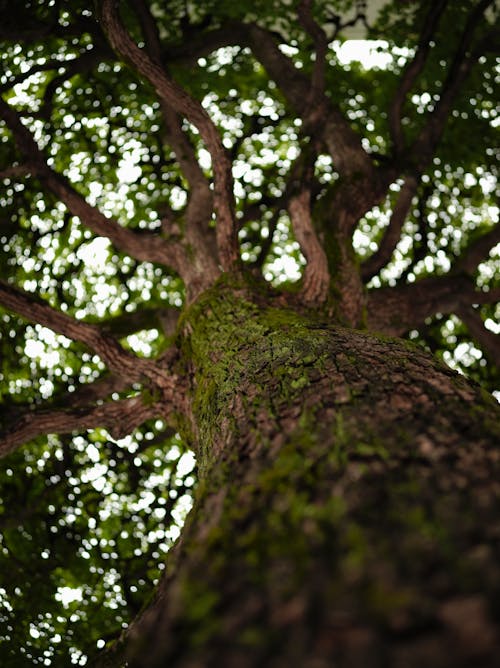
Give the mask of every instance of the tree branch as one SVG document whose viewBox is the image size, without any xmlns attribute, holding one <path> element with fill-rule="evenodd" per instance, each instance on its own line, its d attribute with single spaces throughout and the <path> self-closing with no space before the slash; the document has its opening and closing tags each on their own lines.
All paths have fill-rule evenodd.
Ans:
<svg viewBox="0 0 500 668">
<path fill-rule="evenodd" d="M 480 314 L 471 306 L 460 306 L 456 311 L 456 314 L 465 325 L 472 336 L 484 350 L 485 354 L 498 369 L 500 369 L 500 337 L 486 328 Z"/>
<path fill-rule="evenodd" d="M 210 220 L 212 201 L 209 184 L 196 158 L 195 150 L 182 128 L 181 119 L 170 106 L 162 99 L 160 103 L 166 126 L 167 141 L 173 149 L 182 171 L 186 178 L 192 190 L 192 195 L 200 196 L 200 190 L 205 200 L 203 209 Z M 138 17 L 145 40 L 146 50 L 149 56 L 158 66 L 162 68 L 162 58 L 161 43 L 156 23 L 149 8 L 143 0 L 133 0 L 132 4 Z"/>
<path fill-rule="evenodd" d="M 288 209 L 295 236 L 307 261 L 300 296 L 305 303 L 321 303 L 327 300 L 330 284 L 330 276 L 327 257 L 324 249 L 320 243 L 313 225 L 311 214 L 311 183 L 314 171 L 315 153 L 310 151 L 309 147 L 305 147 L 291 171 L 288 184 Z"/>
<path fill-rule="evenodd" d="M 328 39 L 325 33 L 321 27 L 314 19 L 312 12 L 312 8 L 313 0 L 300 0 L 298 7 L 298 13 L 299 21 L 312 38 L 315 46 L 315 60 L 311 80 L 311 87 L 308 104 L 312 106 L 318 100 L 320 100 L 323 95 L 325 87 L 325 76 L 326 58 L 328 47 Z"/>
<path fill-rule="evenodd" d="M 419 180 L 414 176 L 408 176 L 405 180 L 402 186 L 397 199 L 388 225 L 384 232 L 377 251 L 364 262 L 361 267 L 362 280 L 366 283 L 374 276 L 389 262 L 400 239 L 403 225 L 411 208 L 412 202 L 418 188 Z"/>
<path fill-rule="evenodd" d="M 141 395 L 130 398 L 108 402 L 101 405 L 82 408 L 51 410 L 40 409 L 29 411 L 20 416 L 7 430 L 0 434 L 0 458 L 8 455 L 18 447 L 41 435 L 54 433 L 63 434 L 101 427 L 107 427 L 113 438 L 118 439 L 128 434 L 145 421 L 154 417 L 163 415 L 165 408 L 161 403 L 153 404 L 145 401 Z"/>
<path fill-rule="evenodd" d="M 24 164 L 13 165 L 4 169 L 0 171 L 0 180 L 7 179 L 17 179 L 32 174 L 33 168 L 27 163 L 22 163 Z"/>
<path fill-rule="evenodd" d="M 405 143 L 401 124 L 403 107 L 408 93 L 411 89 L 424 67 L 430 48 L 430 44 L 434 35 L 440 18 L 449 0 L 439 0 L 436 2 L 432 2 L 424 21 L 422 30 L 416 52 L 412 60 L 407 64 L 403 73 L 400 79 L 399 85 L 391 104 L 388 113 L 389 125 L 392 141 L 397 155 L 403 151 Z"/>
<path fill-rule="evenodd" d="M 311 132 L 314 136 L 322 138 L 340 174 L 346 177 L 372 174 L 373 165 L 369 156 L 363 148 L 360 139 L 338 108 L 323 94 L 315 109 L 311 110 L 308 104 L 311 83 L 308 77 L 295 67 L 291 59 L 281 52 L 270 32 L 254 24 L 246 24 L 248 42 L 256 58 L 261 62 L 288 102 L 304 120 L 304 133 Z"/>
<path fill-rule="evenodd" d="M 500 243 L 500 223 L 498 223 L 487 232 L 480 236 L 469 244 L 453 264 L 451 268 L 451 272 L 456 273 L 461 273 L 472 274 L 476 271 L 479 264 L 488 258 L 489 251 L 496 245 Z"/>
<path fill-rule="evenodd" d="M 426 277 L 414 283 L 398 286 L 373 289 L 368 292 L 367 316 L 367 325 L 369 329 L 393 336 L 401 336 L 413 329 L 417 329 L 424 324 L 425 320 L 439 313 L 444 314 L 456 313 L 463 305 L 494 303 L 500 299 L 500 290 L 479 291 L 475 289 L 473 281 L 467 276 L 449 275 L 438 277 Z"/>
<path fill-rule="evenodd" d="M 459 92 L 463 83 L 469 74 L 474 64 L 482 53 L 482 44 L 471 50 L 471 46 L 475 31 L 484 13 L 494 0 L 482 0 L 471 10 L 444 83 L 440 98 L 433 111 L 429 116 L 427 122 L 420 132 L 410 150 L 420 171 L 424 169 L 432 157 L 444 131 L 445 126 L 450 114 L 454 100 Z M 489 40 L 485 39 L 486 45 Z"/>
<path fill-rule="evenodd" d="M 123 349 L 116 339 L 103 331 L 99 326 L 77 320 L 53 308 L 35 296 L 0 280 L 0 304 L 29 320 L 45 326 L 75 341 L 80 341 L 96 352 L 110 370 L 118 376 L 127 378 L 129 384 L 149 380 L 159 389 L 165 400 L 171 401 L 178 391 L 181 380 L 169 370 L 170 359 L 175 353 L 175 349 L 167 349 L 158 360 L 139 357 Z"/>
<path fill-rule="evenodd" d="M 303 285 L 300 292 L 301 297 L 305 303 L 317 304 L 326 301 L 330 283 L 330 276 L 326 254 L 318 239 L 312 223 L 310 205 L 310 190 L 304 189 L 299 193 L 291 197 L 288 206 L 293 229 L 297 240 L 307 261 L 307 265 L 304 272 Z"/>
<path fill-rule="evenodd" d="M 96 208 L 90 205 L 71 185 L 65 177 L 53 171 L 48 165 L 45 157 L 28 130 L 21 121 L 18 113 L 0 97 L 0 112 L 13 134 L 20 150 L 26 158 L 33 171 L 67 207 L 72 214 L 80 218 L 81 222 L 95 233 L 110 239 L 116 248 L 139 260 L 155 262 L 172 267 L 182 276 L 182 269 L 186 266 L 184 250 L 177 244 L 169 244 L 155 233 L 145 232 L 138 233 L 123 227 L 115 220 L 107 217 Z"/>
<path fill-rule="evenodd" d="M 213 241 L 213 231 L 209 226 L 213 209 L 213 198 L 210 184 L 197 160 L 195 150 L 187 134 L 183 129 L 181 119 L 172 107 L 160 97 L 160 106 L 165 126 L 165 138 L 172 149 L 190 188 L 188 203 L 184 214 L 185 226 L 185 241 L 195 252 L 196 257 L 193 262 L 188 263 L 192 270 L 192 275 L 189 280 L 185 280 L 190 296 L 194 296 L 204 288 L 212 284 L 220 273 L 216 261 L 216 248 L 209 249 L 214 252 L 207 252 L 207 248 Z M 133 6 L 139 19 L 146 46 L 147 53 L 153 62 L 162 67 L 161 43 L 156 23 L 144 0 L 133 0 Z"/>
<path fill-rule="evenodd" d="M 58 311 L 32 294 L 8 284 L 0 279 L 0 304 L 29 320 L 45 326 L 75 341 L 80 341 L 97 353 L 111 370 L 122 376 L 126 374 L 130 381 L 140 380 L 143 375 L 139 360 L 122 348 L 118 342 L 110 336 L 103 334 L 98 326 L 74 319 L 64 313 Z"/>
<path fill-rule="evenodd" d="M 409 274 L 413 272 L 417 264 L 426 257 L 429 252 L 429 235 L 427 213 L 427 205 L 429 198 L 435 189 L 432 184 L 428 183 L 424 187 L 418 201 L 418 229 L 419 239 L 413 237 L 413 251 L 411 261 L 403 271 L 400 276 L 398 282 L 403 283 L 407 281 Z"/>
<path fill-rule="evenodd" d="M 224 270 L 231 270 L 239 261 L 239 251 L 235 213 L 231 164 L 228 154 L 222 142 L 219 132 L 202 105 L 170 78 L 162 67 L 150 58 L 147 53 L 139 48 L 130 37 L 119 18 L 118 11 L 119 0 L 101 0 L 101 16 L 104 29 L 113 47 L 120 55 L 131 63 L 135 69 L 153 85 L 163 103 L 183 116 L 197 128 L 211 155 L 214 177 L 214 206 L 217 218 L 216 232 L 220 263 Z"/>
<path fill-rule="evenodd" d="M 133 383 L 127 378 L 114 373 L 105 372 L 93 382 L 79 384 L 77 388 L 71 392 L 67 391 L 50 398 L 50 405 L 48 408 L 57 408 L 71 405 L 72 408 L 83 408 L 109 397 L 115 393 L 120 393 L 130 389 Z"/>
</svg>

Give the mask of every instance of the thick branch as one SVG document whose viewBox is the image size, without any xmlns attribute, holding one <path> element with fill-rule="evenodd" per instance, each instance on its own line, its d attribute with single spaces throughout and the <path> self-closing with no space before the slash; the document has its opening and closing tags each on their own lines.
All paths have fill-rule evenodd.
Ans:
<svg viewBox="0 0 500 668">
<path fill-rule="evenodd" d="M 487 356 L 495 365 L 500 370 L 500 337 L 486 328 L 480 314 L 471 306 L 462 306 L 456 310 L 456 314 L 466 326 L 472 336 L 484 350 Z"/>
<path fill-rule="evenodd" d="M 315 48 L 315 59 L 311 82 L 311 89 L 309 99 L 309 104 L 314 104 L 316 100 L 319 100 L 324 92 L 325 84 L 325 76 L 326 58 L 328 47 L 328 39 L 325 33 L 321 27 L 313 18 L 312 11 L 313 0 L 300 0 L 298 7 L 298 14 L 299 20 L 305 29 L 311 36 L 313 40 Z"/>
<path fill-rule="evenodd" d="M 433 112 L 429 114 L 428 120 L 420 132 L 411 149 L 411 154 L 421 172 L 429 162 L 441 138 L 455 100 L 465 80 L 482 52 L 483 44 L 471 50 L 471 47 L 475 31 L 487 8 L 492 4 L 493 0 L 481 0 L 471 11 L 468 18 L 458 46 L 449 69 L 440 98 Z M 484 41 L 487 45 L 489 39 Z"/>
<path fill-rule="evenodd" d="M 187 66 L 194 66 L 199 58 L 206 56 L 223 47 L 236 44 L 247 45 L 247 33 L 246 26 L 240 22 L 232 21 L 227 21 L 223 26 L 205 31 L 193 30 L 184 34 L 184 39 L 174 44 L 170 44 L 163 48 L 162 53 L 162 62 L 172 64 L 181 64 Z"/>
<path fill-rule="evenodd" d="M 139 260 L 154 262 L 170 266 L 180 273 L 185 263 L 184 251 L 178 245 L 170 244 L 154 233 L 143 232 L 139 233 L 124 228 L 116 220 L 107 217 L 96 208 L 90 205 L 81 194 L 74 189 L 65 177 L 53 171 L 48 165 L 45 157 L 28 130 L 21 121 L 18 113 L 0 97 L 0 115 L 4 118 L 13 134 L 19 148 L 25 157 L 32 170 L 47 186 L 51 191 L 59 197 L 73 215 L 79 217 L 82 223 L 96 234 L 109 238 L 117 248 Z"/>
<path fill-rule="evenodd" d="M 301 290 L 301 296 L 305 303 L 317 304 L 325 301 L 327 297 L 330 283 L 330 277 L 327 258 L 324 250 L 318 239 L 312 223 L 310 205 L 310 190 L 303 189 L 300 193 L 291 197 L 288 205 L 291 221 L 296 238 L 307 261 L 307 265 L 304 272 L 304 278 Z"/>
<path fill-rule="evenodd" d="M 427 202 L 434 190 L 434 186 L 429 183 L 424 186 L 422 193 L 419 198 L 418 205 L 418 239 L 416 234 L 413 239 L 413 250 L 412 257 L 410 262 L 403 271 L 400 276 L 399 281 L 401 283 L 407 282 L 408 276 L 413 273 L 417 264 L 424 259 L 429 253 L 429 235 L 427 213 Z"/>
<path fill-rule="evenodd" d="M 417 329 L 424 324 L 426 319 L 439 313 L 444 314 L 456 313 L 463 305 L 494 303 L 500 299 L 500 290 L 477 291 L 472 281 L 467 276 L 448 275 L 440 277 L 428 277 L 411 284 L 393 287 L 387 287 L 370 290 L 368 294 L 367 317 L 367 324 L 370 329 L 394 336 L 400 336 L 412 329 Z"/>
<path fill-rule="evenodd" d="M 186 241 L 195 252 L 192 262 L 186 264 L 192 269 L 192 276 L 185 278 L 190 296 L 194 296 L 202 289 L 212 284 L 220 273 L 216 260 L 217 250 L 213 248 L 206 249 L 214 242 L 213 231 L 209 226 L 213 209 L 213 198 L 209 183 L 196 157 L 196 152 L 187 134 L 182 127 L 182 120 L 173 108 L 162 98 L 160 104 L 165 126 L 165 139 L 171 147 L 190 188 L 188 204 L 184 216 Z M 162 58 L 161 43 L 156 22 L 144 0 L 133 0 L 133 5 L 139 19 L 146 46 L 146 51 L 153 62 L 162 68 Z"/>
<path fill-rule="evenodd" d="M 390 107 L 388 115 L 389 119 L 389 126 L 393 143 L 397 154 L 401 153 L 404 147 L 404 138 L 401 124 L 403 107 L 408 93 L 411 89 L 424 67 L 430 48 L 430 44 L 437 27 L 440 18 L 447 4 L 447 0 L 438 0 L 440 1 L 431 3 L 429 11 L 424 20 L 423 27 L 417 49 L 414 57 L 407 65 L 400 79 L 399 85 Z"/>
<path fill-rule="evenodd" d="M 500 243 L 500 223 L 498 223 L 487 232 L 470 243 L 466 248 L 458 259 L 453 263 L 452 270 L 453 273 L 462 273 L 471 274 L 475 273 L 479 264 L 488 258 L 488 254 L 493 247 Z"/>
<path fill-rule="evenodd" d="M 153 60 L 133 42 L 120 20 L 118 13 L 119 0 L 103 0 L 101 4 L 103 26 L 114 49 L 134 66 L 136 70 L 153 85 L 163 103 L 183 116 L 197 128 L 211 155 L 214 175 L 214 206 L 217 218 L 216 232 L 220 263 L 224 270 L 230 270 L 239 260 L 239 252 L 234 204 L 231 164 L 229 157 L 216 127 L 200 103 L 192 97 L 166 74 L 164 69 Z"/>
<path fill-rule="evenodd" d="M 57 408 L 71 405 L 72 408 L 83 408 L 102 400 L 109 398 L 113 393 L 120 393 L 131 389 L 132 384 L 128 378 L 113 373 L 105 372 L 93 382 L 79 384 L 77 388 L 72 392 L 66 391 L 51 398 L 49 408 Z"/>
<path fill-rule="evenodd" d="M 401 188 L 388 225 L 382 237 L 377 251 L 362 264 L 361 273 L 363 281 L 367 282 L 374 276 L 389 262 L 396 247 L 400 239 L 403 225 L 411 208 L 413 199 L 416 194 L 419 182 L 417 178 L 413 176 L 409 176 L 405 180 Z"/>
<path fill-rule="evenodd" d="M 363 212 L 370 208 L 382 195 L 390 181 L 389 179 L 377 195 L 368 197 L 368 190 L 359 180 L 359 175 L 364 174 L 370 179 L 373 175 L 373 165 L 370 157 L 362 147 L 360 139 L 337 107 L 325 95 L 321 95 L 318 104 L 309 104 L 312 83 L 309 77 L 295 67 L 292 60 L 280 51 L 272 33 L 254 24 L 246 24 L 236 21 L 229 21 L 221 27 L 201 33 L 195 33 L 182 43 L 163 50 L 163 62 L 188 64 L 194 64 L 199 57 L 204 56 L 221 47 L 236 44 L 250 47 L 253 53 L 279 87 L 286 100 L 304 121 L 303 132 L 322 139 L 335 164 L 335 168 L 344 176 L 356 176 L 356 183 L 360 184 L 354 197 L 347 197 L 353 205 L 363 199 L 358 209 Z M 353 217 L 356 221 L 362 213 Z M 363 203 L 365 199 L 369 199 L 368 204 Z"/>
<path fill-rule="evenodd" d="M 140 380 L 142 376 L 139 361 L 132 355 L 122 348 L 116 340 L 102 333 L 98 326 L 77 320 L 55 309 L 33 295 L 0 280 L 0 304 L 29 320 L 38 323 L 74 340 L 83 343 L 96 352 L 110 369 L 122 376 L 126 374 L 130 381 Z"/>
<path fill-rule="evenodd" d="M 129 383 L 142 382 L 147 379 L 157 387 L 165 398 L 171 399 L 174 393 L 178 389 L 178 377 L 170 373 L 166 363 L 158 363 L 155 359 L 140 358 L 122 348 L 116 339 L 104 332 L 99 326 L 76 320 L 67 315 L 56 310 L 32 294 L 10 285 L 0 280 L 0 303 L 8 308 L 29 320 L 43 325 L 67 337 L 84 344 L 95 351 L 112 372 L 119 376 L 127 378 Z M 172 349 L 168 349 L 161 358 L 164 362 L 169 358 Z"/>
<path fill-rule="evenodd" d="M 162 112 L 166 125 L 167 140 L 173 149 L 182 171 L 194 193 L 198 194 L 200 190 L 211 205 L 211 197 L 209 184 L 196 158 L 195 150 L 182 128 L 181 120 L 171 106 L 162 102 Z M 133 0 L 133 6 L 139 19 L 145 40 L 146 50 L 149 56 L 158 66 L 162 66 L 162 58 L 161 43 L 156 23 L 149 8 L 143 0 Z M 210 218 L 210 210 L 208 214 Z"/>
<path fill-rule="evenodd" d="M 147 232 L 137 232 L 124 228 L 114 219 L 103 214 L 95 207 L 88 204 L 84 197 L 74 189 L 65 177 L 51 171 L 41 174 L 41 177 L 53 193 L 57 195 L 73 215 L 77 216 L 84 225 L 100 236 L 109 238 L 116 248 L 141 261 L 154 262 L 171 267 L 182 276 L 186 261 L 185 253 L 180 244 L 164 240 L 157 233 Z"/>
<path fill-rule="evenodd" d="M 160 403 L 152 406 L 150 402 L 145 402 L 142 396 L 136 396 L 131 398 L 108 402 L 98 406 L 74 409 L 46 410 L 41 409 L 27 412 L 17 419 L 4 433 L 0 433 L 0 457 L 6 456 L 20 446 L 41 435 L 54 433 L 63 434 L 100 427 L 106 427 L 114 439 L 125 436 L 146 420 L 157 416 L 161 416 L 164 411 L 164 406 Z"/>
<path fill-rule="evenodd" d="M 322 96 L 315 109 L 311 109 L 308 103 L 311 83 L 308 77 L 295 67 L 291 59 L 281 52 L 271 33 L 255 24 L 247 25 L 249 45 L 257 59 L 261 62 L 280 89 L 286 100 L 306 122 L 303 132 L 308 132 L 322 138 L 335 163 L 335 167 L 341 175 L 348 176 L 372 173 L 373 166 L 370 158 L 362 146 L 359 138 L 340 111 L 326 96 Z"/>
</svg>

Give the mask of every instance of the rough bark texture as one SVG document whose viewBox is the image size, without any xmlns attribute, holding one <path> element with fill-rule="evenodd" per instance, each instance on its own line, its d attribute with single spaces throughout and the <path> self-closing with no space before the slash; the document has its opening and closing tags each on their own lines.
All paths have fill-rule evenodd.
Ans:
<svg viewBox="0 0 500 668">
<path fill-rule="evenodd" d="M 108 372 L 35 403 L 29 391 L 0 429 L 0 456 L 38 436 L 104 426 L 117 438 L 147 419 L 160 417 L 198 454 L 199 480 L 194 507 L 179 542 L 169 554 L 166 573 L 150 604 L 94 665 L 112 668 L 331 668 L 494 668 L 500 655 L 500 407 L 488 394 L 415 347 L 390 337 L 425 329 L 433 316 L 457 315 L 493 363 L 500 359 L 498 343 L 477 306 L 497 302 L 500 290 L 477 271 L 500 238 L 500 228 L 490 220 L 492 197 L 483 186 L 484 203 L 476 206 L 466 176 L 488 183 L 495 177 L 487 143 L 480 139 L 494 105 L 486 56 L 495 40 L 486 13 L 493 1 L 412 3 L 416 34 L 399 37 L 409 53 L 406 65 L 372 100 L 363 91 L 373 80 L 343 67 L 329 50 L 341 30 L 340 16 L 325 22 L 327 3 L 283 2 L 284 34 L 277 33 L 265 2 L 233 15 L 232 4 L 101 0 L 80 16 L 79 3 L 21 3 L 21 27 L 7 20 L 0 36 L 8 46 L 0 109 L 2 145 L 0 180 L 31 179 L 3 199 L 12 218 L 1 241 L 10 275 L 0 282 L 0 307 L 79 342 L 100 358 Z M 145 309 L 129 312 L 129 293 L 152 294 L 129 286 L 127 271 L 108 274 L 126 290 L 117 307 L 98 322 L 90 308 L 82 321 L 80 300 L 59 284 L 76 270 L 70 252 L 56 252 L 48 294 L 45 257 L 33 211 L 49 211 L 53 199 L 60 207 L 46 233 L 58 250 L 61 225 L 78 224 L 136 262 L 154 263 L 154 281 L 180 277 L 187 297 L 180 311 L 162 290 Z M 260 284 L 285 211 L 306 262 L 301 280 L 291 289 Z M 113 214 L 90 194 L 90 184 L 102 179 L 107 191 L 121 180 L 116 166 L 138 151 L 142 176 L 129 191 L 135 215 Z M 125 334 L 162 326 L 165 336 L 156 353 L 144 358 L 120 340 Z M 233 75 L 242 77 L 242 101 L 235 105 L 222 68 L 212 66 L 218 48 L 236 46 Z M 471 128 L 477 145 L 447 149 L 446 128 L 457 120 Z M 393 286 L 380 272 L 391 269 L 400 240 L 410 240 L 405 267 Z M 68 119 L 88 120 L 102 113 L 107 137 L 72 130 Z M 361 264 L 352 236 L 367 223 L 372 231 L 371 253 Z M 293 158 L 253 161 L 253 153 L 283 149 L 289 140 Z M 97 163 L 86 174 L 84 160 L 76 172 L 88 188 L 71 180 L 73 156 L 80 154 Z M 426 217 L 427 202 L 434 193 L 442 220 L 436 229 Z M 37 74 L 26 102 L 14 88 Z M 432 103 L 417 113 L 411 106 L 426 90 Z M 360 3 L 346 27 L 365 17 Z M 89 301 L 98 282 L 83 279 Z M 23 390 L 28 381 L 16 373 L 12 383 Z M 186 197 L 185 207 L 176 202 L 179 182 Z M 26 290 L 26 279 L 36 283 L 37 295 Z M 47 52 L 34 57 L 48 34 Z M 247 178 L 256 166 L 263 182 Z M 377 207 L 389 217 L 374 223 Z"/>
<path fill-rule="evenodd" d="M 131 668 L 234 666 L 360 667 L 495 666 L 500 650 L 500 564 L 498 512 L 500 507 L 500 426 L 498 405 L 483 391 L 408 343 L 327 325 L 313 315 L 300 315 L 249 296 L 246 291 L 220 286 L 194 304 L 181 323 L 182 348 L 192 377 L 191 418 L 184 431 L 198 453 L 201 476 L 196 501 L 180 542 L 168 557 L 167 574 L 150 607 L 133 625 L 124 644 Z M 100 665 L 118 665 L 118 649 Z"/>
</svg>

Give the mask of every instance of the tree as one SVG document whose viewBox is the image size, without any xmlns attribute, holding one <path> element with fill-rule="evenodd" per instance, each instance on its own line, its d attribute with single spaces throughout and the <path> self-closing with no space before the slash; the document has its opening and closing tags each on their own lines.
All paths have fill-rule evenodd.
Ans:
<svg viewBox="0 0 500 668">
<path fill-rule="evenodd" d="M 494 253 L 500 241 L 495 192 L 494 2 L 487 0 L 397 2 L 385 5 L 369 32 L 387 59 L 386 67 L 367 68 L 338 56 L 345 28 L 366 23 L 363 3 L 301 0 L 170 2 L 99 0 L 93 12 L 85 2 L 34 1 L 2 4 L 1 191 L 2 424 L 0 628 L 2 665 L 168 666 L 493 666 L 500 650 L 499 407 L 490 393 L 498 388 L 499 344 L 494 332 L 499 293 Z M 177 538 L 192 493 L 194 506 Z"/>
</svg>

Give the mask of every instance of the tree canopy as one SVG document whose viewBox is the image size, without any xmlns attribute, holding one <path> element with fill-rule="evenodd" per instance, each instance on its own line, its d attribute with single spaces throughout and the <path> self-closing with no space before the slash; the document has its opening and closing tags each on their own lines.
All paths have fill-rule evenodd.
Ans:
<svg viewBox="0 0 500 668">
<path fill-rule="evenodd" d="M 364 4 L 347 0 L 240 0 L 96 2 L 96 9 L 81 1 L 27 0 L 1 4 L 0 143 L 0 348 L 0 451 L 6 456 L 0 474 L 0 664 L 5 665 L 82 665 L 125 627 L 149 597 L 163 567 L 164 555 L 179 533 L 195 481 L 194 460 L 173 416 L 183 409 L 176 375 L 160 374 L 157 363 L 174 364 L 176 325 L 186 306 L 223 276 L 241 273 L 268 287 L 276 302 L 319 311 L 342 325 L 412 339 L 493 392 L 499 390 L 498 221 L 495 143 L 497 116 L 495 8 L 491 0 L 387 2 L 374 23 L 367 24 Z M 377 55 L 371 68 L 342 54 L 349 27 L 363 25 Z"/>
</svg>

